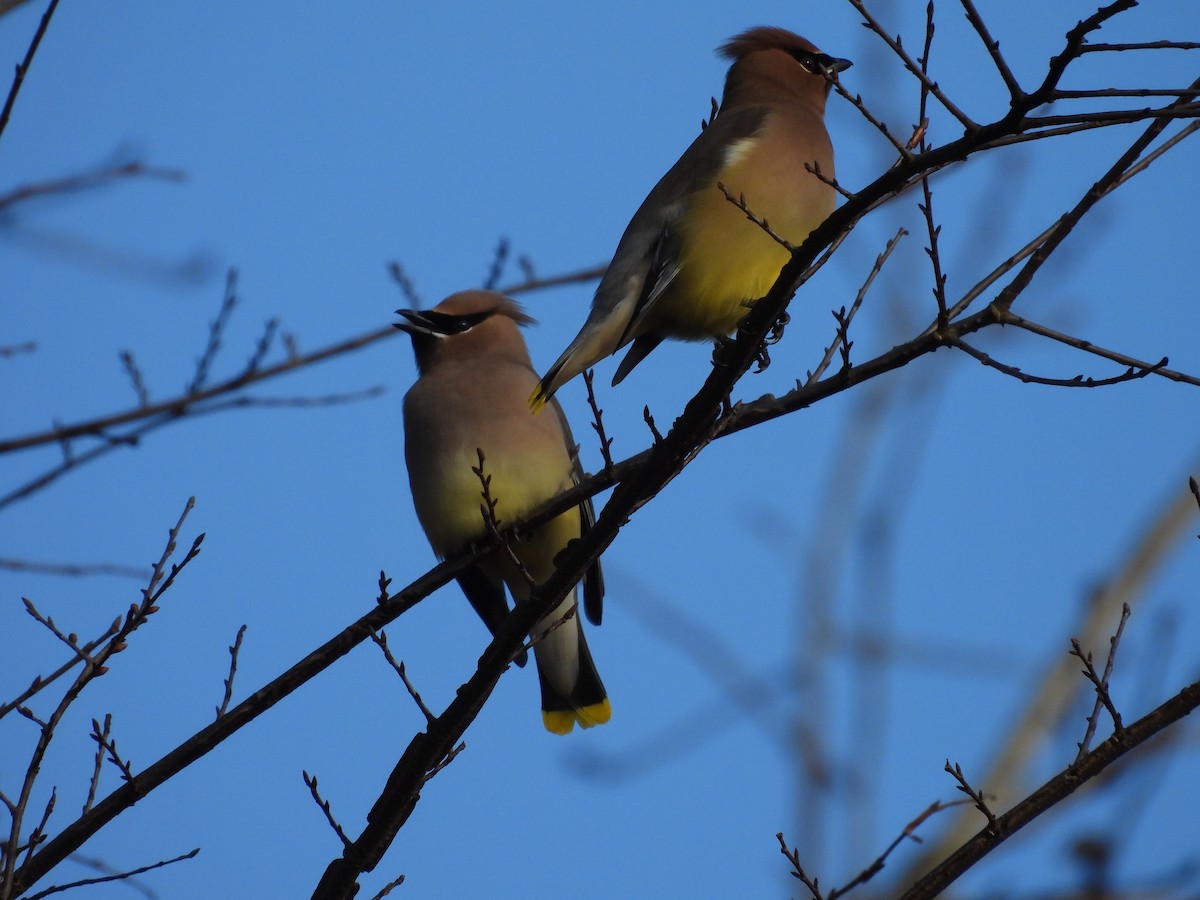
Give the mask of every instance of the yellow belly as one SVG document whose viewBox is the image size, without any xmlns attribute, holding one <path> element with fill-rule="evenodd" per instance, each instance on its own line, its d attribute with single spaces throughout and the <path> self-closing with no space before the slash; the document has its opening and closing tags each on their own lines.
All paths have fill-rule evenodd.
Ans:
<svg viewBox="0 0 1200 900">
<path fill-rule="evenodd" d="M 481 482 L 471 468 L 479 465 L 474 452 L 454 454 L 440 461 L 436 471 L 413 486 L 417 514 L 435 550 L 442 556 L 452 555 L 488 534 L 482 508 L 484 504 Z M 486 458 L 484 473 L 492 478 L 488 489 L 495 504 L 495 515 L 502 529 L 571 485 L 570 476 L 553 472 L 563 467 L 553 464 L 535 465 L 527 458 L 505 460 Z M 540 527 L 528 539 L 515 542 L 512 549 L 536 580 L 542 580 L 553 571 L 552 558 L 572 539 L 580 536 L 579 511 L 573 508 Z"/>
<path fill-rule="evenodd" d="M 693 195 L 686 213 L 679 219 L 680 271 L 648 316 L 643 333 L 656 331 L 689 340 L 702 340 L 731 332 L 748 311 L 747 303 L 765 296 L 789 258 L 789 252 L 726 198 L 715 183 Z M 769 223 L 773 230 L 797 247 L 832 211 L 834 207 L 833 191 L 802 170 L 799 185 L 793 172 L 779 179 L 756 169 L 752 151 L 722 173 L 720 179 L 735 197 L 744 191 L 747 208 Z M 792 189 L 781 193 L 771 190 L 782 183 Z M 752 188 L 763 185 L 756 193 Z"/>
</svg>

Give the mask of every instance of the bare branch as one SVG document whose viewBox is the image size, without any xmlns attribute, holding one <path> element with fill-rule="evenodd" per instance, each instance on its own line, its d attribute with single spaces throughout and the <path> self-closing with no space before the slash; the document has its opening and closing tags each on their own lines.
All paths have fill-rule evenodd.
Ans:
<svg viewBox="0 0 1200 900">
<path fill-rule="evenodd" d="M 1200 682 L 1194 682 L 1157 708 L 1128 727 L 1121 736 L 1114 735 L 1086 756 L 1080 763 L 1068 767 L 967 841 L 902 895 L 900 900 L 928 900 L 939 895 L 963 873 L 1019 830 L 1101 773 L 1126 754 L 1200 706 Z"/>
<path fill-rule="evenodd" d="M 946 110 L 960 122 L 968 133 L 976 132 L 980 127 L 943 93 L 936 82 L 932 81 L 922 69 L 902 47 L 899 37 L 892 37 L 866 8 L 864 0 L 848 0 L 864 19 L 865 26 L 881 38 L 902 62 L 911 74 L 917 78 L 924 89 L 937 99 Z"/>
<path fill-rule="evenodd" d="M 781 832 L 776 835 L 783 855 L 788 859 L 793 868 L 792 875 L 803 882 L 815 900 L 833 900 L 848 893 L 860 885 L 870 880 L 883 869 L 887 859 L 906 839 L 920 844 L 921 838 L 914 833 L 924 822 L 937 813 L 954 806 L 972 802 L 969 800 L 957 800 L 949 802 L 935 801 L 907 824 L 901 832 L 876 859 L 845 885 L 831 890 L 826 896 L 819 892 L 818 879 L 808 877 L 799 863 L 799 855 L 796 848 L 788 849 Z"/>
</svg>

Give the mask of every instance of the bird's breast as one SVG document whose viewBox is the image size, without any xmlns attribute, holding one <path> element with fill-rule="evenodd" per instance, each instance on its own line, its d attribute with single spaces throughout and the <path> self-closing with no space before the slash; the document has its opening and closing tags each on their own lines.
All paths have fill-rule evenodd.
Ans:
<svg viewBox="0 0 1200 900">
<path fill-rule="evenodd" d="M 744 198 L 747 209 L 795 247 L 834 210 L 834 190 L 805 168 L 805 163 L 819 165 L 825 177 L 833 177 L 832 157 L 827 139 L 815 143 L 794 140 L 788 131 L 768 123 L 759 135 L 734 142 L 726 153 L 724 166 L 708 184 L 693 193 L 678 223 L 680 271 L 657 307 L 655 321 L 648 321 L 646 331 L 660 329 L 686 338 L 703 339 L 730 332 L 747 312 L 747 302 L 764 297 L 789 257 L 789 251 L 727 198 L 717 185 L 721 184 L 735 198 Z"/>
</svg>

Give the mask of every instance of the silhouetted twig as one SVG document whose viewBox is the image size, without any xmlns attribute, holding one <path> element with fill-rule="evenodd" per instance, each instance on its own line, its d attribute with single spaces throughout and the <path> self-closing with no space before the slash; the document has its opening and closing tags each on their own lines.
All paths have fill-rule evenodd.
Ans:
<svg viewBox="0 0 1200 900">
<path fill-rule="evenodd" d="M 321 797 L 318 791 L 318 781 L 316 776 L 310 776 L 307 771 L 302 771 L 302 777 L 314 800 L 323 813 L 329 825 L 345 847 L 349 847 L 351 843 L 341 826 L 333 816 L 329 802 Z"/>
<path fill-rule="evenodd" d="M 594 390 L 594 374 L 592 369 L 588 368 L 582 373 L 587 395 L 587 401 L 592 413 L 592 419 L 591 426 L 597 434 L 600 444 L 600 449 L 605 469 L 611 469 L 613 464 L 611 449 L 613 439 L 607 436 L 603 424 L 603 414 L 598 404 Z"/>
<path fill-rule="evenodd" d="M 0 135 L 2 135 L 6 127 L 16 100 L 38 48 L 58 4 L 58 0 L 51 0 L 40 21 L 24 58 L 16 67 L 13 83 L 8 93 L 3 107 L 0 111 Z"/>
<path fill-rule="evenodd" d="M 372 640 L 381 650 L 387 662 L 401 679 L 410 696 L 425 717 L 427 722 L 431 722 L 435 717 L 426 705 L 406 674 L 406 668 L 403 661 L 397 661 L 391 652 L 388 645 L 386 632 L 376 632 L 372 630 L 370 635 Z"/>
<path fill-rule="evenodd" d="M 40 900 L 50 895 L 78 887 L 121 880 L 125 880 L 152 870 L 193 858 L 200 852 L 200 848 L 195 848 L 190 852 L 165 860 L 131 870 L 114 874 L 79 880 L 65 884 L 53 886 L 30 896 L 27 900 Z"/>
<path fill-rule="evenodd" d="M 1079 750 L 1075 760 L 1077 765 L 1087 754 L 1098 723 L 1099 714 L 1102 708 L 1107 709 L 1113 721 L 1114 736 L 1119 738 L 1124 729 L 1122 719 L 1113 702 L 1109 690 L 1109 680 L 1114 664 L 1116 652 L 1131 611 L 1128 603 L 1123 603 L 1121 617 L 1116 631 L 1110 639 L 1110 647 L 1103 674 L 1097 675 L 1090 652 L 1085 654 L 1077 638 L 1071 640 L 1072 649 L 1070 653 L 1080 659 L 1084 666 L 1084 674 L 1093 685 L 1096 695 L 1093 711 L 1088 717 L 1085 735 L 1079 743 Z"/>
<path fill-rule="evenodd" d="M 234 679 L 237 669 L 238 656 L 247 627 L 246 623 L 242 624 L 237 631 L 234 643 L 228 647 L 230 658 L 229 674 L 224 681 L 224 692 L 221 704 L 216 707 L 216 718 L 218 719 L 225 714 L 231 699 Z"/>
</svg>

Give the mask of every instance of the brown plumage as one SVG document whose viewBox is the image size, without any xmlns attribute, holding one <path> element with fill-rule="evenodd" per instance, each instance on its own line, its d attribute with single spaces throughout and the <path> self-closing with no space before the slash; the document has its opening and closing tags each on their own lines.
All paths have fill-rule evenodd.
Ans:
<svg viewBox="0 0 1200 900">
<path fill-rule="evenodd" d="M 532 416 L 525 400 L 538 381 L 519 327 L 533 321 L 508 297 L 485 290 L 455 293 L 429 311 L 397 310 L 405 321 L 396 325 L 411 336 L 420 376 L 404 398 L 405 454 L 417 516 L 439 558 L 462 552 L 489 533 L 482 514 L 482 485 L 472 467 L 479 467 L 478 450 L 484 453 L 483 468 L 500 525 L 514 522 L 579 479 L 581 473 L 568 424 L 556 402 L 553 415 Z M 576 600 L 574 592 L 536 627 L 534 651 L 541 686 L 544 725 L 554 733 L 567 734 L 578 721 L 584 728 L 609 720 L 610 705 L 586 644 L 579 614 L 561 622 Z M 505 552 L 498 550 L 457 578 L 472 606 L 493 634 L 508 615 L 505 585 L 518 603 L 528 598 L 531 585 Z M 554 572 L 554 558 L 570 540 L 580 537 L 594 520 L 590 501 L 564 513 L 511 544 L 513 551 L 536 584 Z M 590 621 L 600 624 L 603 584 L 598 561 L 585 575 L 583 609 Z"/>
<path fill-rule="evenodd" d="M 795 246 L 833 211 L 835 198 L 832 188 L 805 168 L 806 163 L 833 178 L 833 151 L 823 120 L 830 77 L 852 65 L 822 53 L 810 42 L 781 28 L 759 26 L 734 37 L 719 49 L 731 61 L 718 114 L 656 185 L 631 220 L 596 291 L 590 314 L 580 333 L 541 380 L 531 402 L 536 409 L 570 378 L 626 345 L 633 344 L 613 378 L 615 385 L 666 337 L 700 341 L 728 334 L 747 311 L 747 303 L 764 296 L 788 258 L 788 252 L 726 199 L 717 186 L 719 182 L 735 197 L 743 195 L 749 209 Z"/>
</svg>

